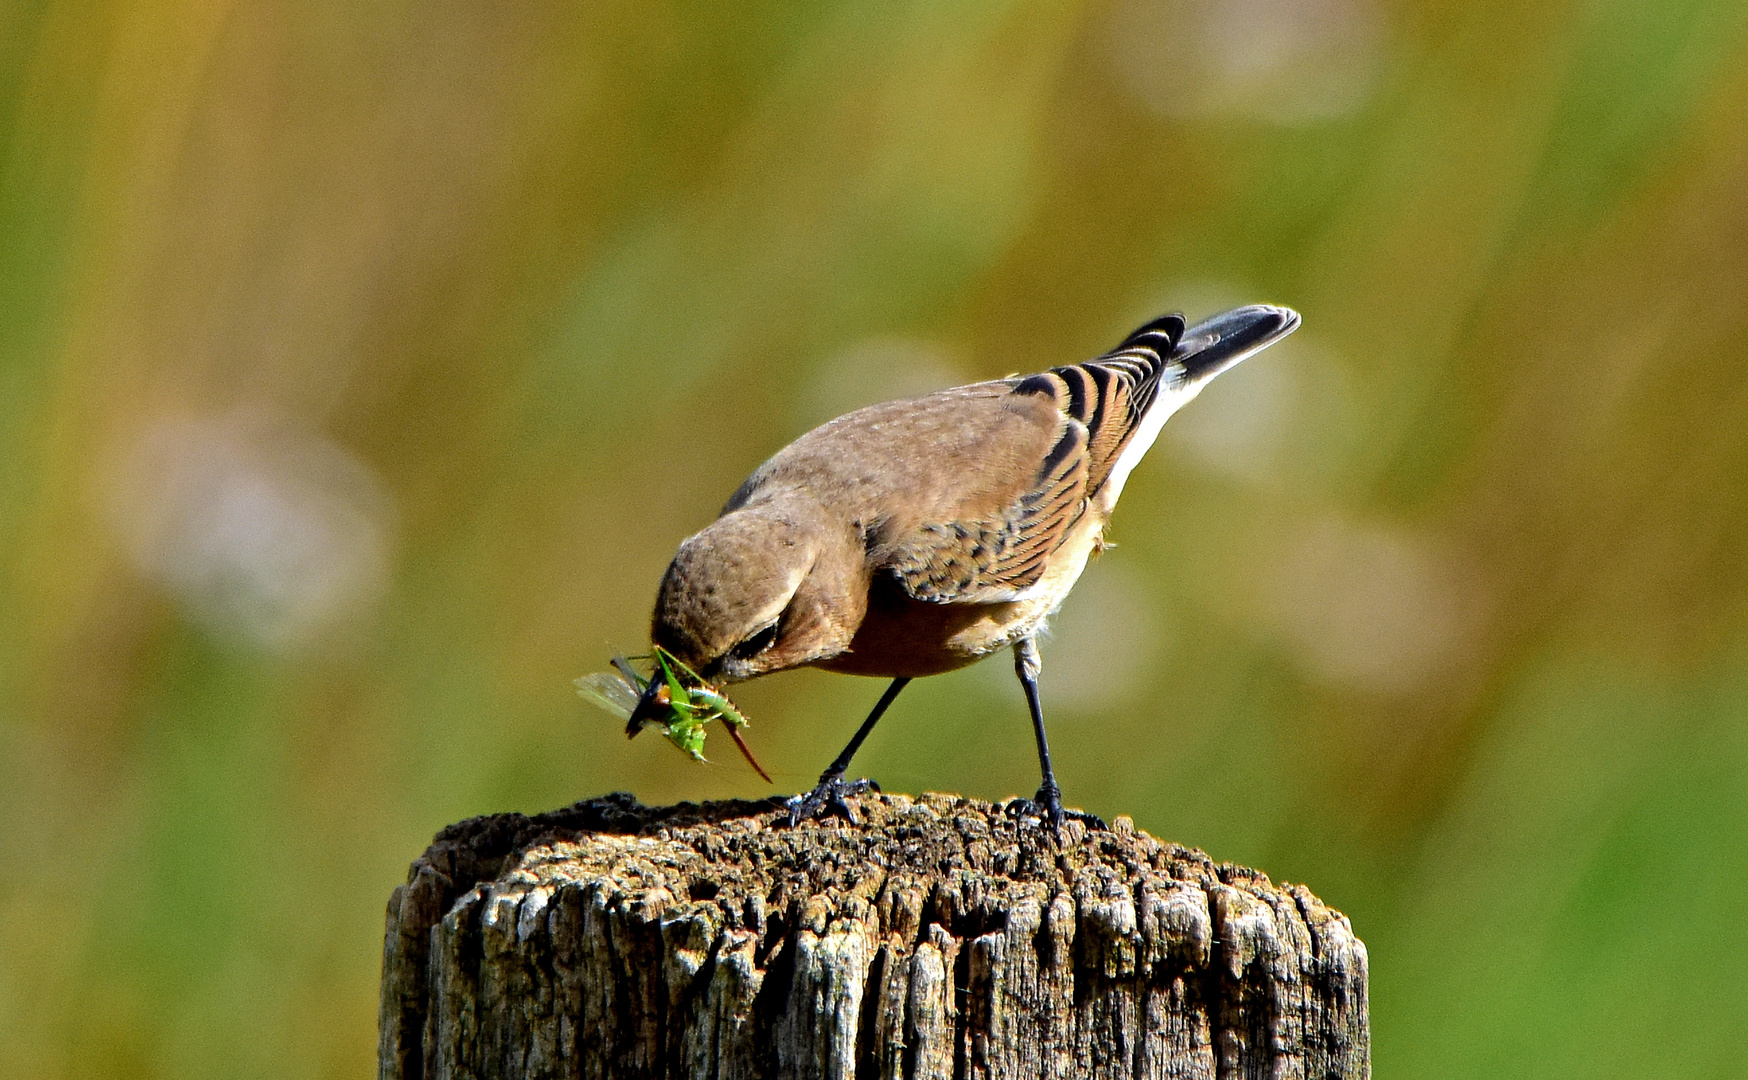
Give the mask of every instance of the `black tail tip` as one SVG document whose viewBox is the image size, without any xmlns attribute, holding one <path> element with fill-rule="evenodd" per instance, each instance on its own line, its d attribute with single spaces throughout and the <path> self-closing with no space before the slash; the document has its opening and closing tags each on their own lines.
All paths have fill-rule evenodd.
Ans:
<svg viewBox="0 0 1748 1080">
<path fill-rule="evenodd" d="M 1213 316 L 1187 329 L 1178 340 L 1170 359 L 1182 365 L 1187 376 L 1195 381 L 1210 378 L 1291 333 L 1300 325 L 1301 318 L 1297 312 L 1287 307 L 1257 304 L 1238 308 Z"/>
</svg>

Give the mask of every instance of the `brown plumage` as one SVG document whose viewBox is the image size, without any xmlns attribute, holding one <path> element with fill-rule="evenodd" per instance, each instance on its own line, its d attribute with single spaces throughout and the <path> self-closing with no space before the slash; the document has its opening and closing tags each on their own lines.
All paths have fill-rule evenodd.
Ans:
<svg viewBox="0 0 1748 1080">
<path fill-rule="evenodd" d="M 1186 330 L 1182 316 L 1166 315 L 1138 329 L 1110 354 L 1043 373 L 975 384 L 857 410 L 807 433 L 761 465 L 730 499 L 715 522 L 683 543 L 659 586 L 651 638 L 709 680 L 736 681 L 804 665 L 896 680 L 815 792 L 791 803 L 796 820 L 832 807 L 848 814 L 842 774 L 862 738 L 909 678 L 950 671 L 1011 645 L 1032 712 L 1044 775 L 1037 802 L 1054 821 L 1062 817 L 1037 703 L 1035 635 L 1074 585 L 1101 536 L 1128 474 L 1169 416 L 1220 371 L 1294 330 L 1300 319 L 1288 309 L 1255 305 L 1225 313 Z"/>
</svg>

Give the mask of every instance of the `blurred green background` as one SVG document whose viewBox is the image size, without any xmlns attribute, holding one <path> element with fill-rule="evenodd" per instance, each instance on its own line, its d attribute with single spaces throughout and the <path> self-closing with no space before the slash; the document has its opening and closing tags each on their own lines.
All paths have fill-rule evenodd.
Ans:
<svg viewBox="0 0 1748 1080">
<path fill-rule="evenodd" d="M 756 463 L 813 424 L 868 401 L 1090 357 L 1152 314 L 1272 300 L 1305 314 L 1299 334 L 1224 377 L 1173 423 L 1129 484 L 1107 554 L 1088 571 L 1045 649 L 1044 695 L 1068 801 L 1310 886 L 1349 914 L 1372 954 L 1375 1067 L 1384 1077 L 1727 1077 L 1748 1057 L 1748 50 L 1748 6 L 1736 0 L 1121 0 L 1093 3 L 214 3 L 15 0 L 0 6 L 0 1065 L 5 1077 L 348 1077 L 372 1072 L 382 907 L 434 830 L 459 818 L 631 788 L 648 802 L 767 793 L 727 748 L 706 768 L 588 708 L 570 681 L 641 645 L 661 568 Z M 1004 659 L 910 689 L 857 762 L 891 790 L 1030 793 L 1036 767 L 1019 689 Z M 785 790 L 808 787 L 880 691 L 876 682 L 800 672 L 742 688 L 753 744 Z"/>
</svg>

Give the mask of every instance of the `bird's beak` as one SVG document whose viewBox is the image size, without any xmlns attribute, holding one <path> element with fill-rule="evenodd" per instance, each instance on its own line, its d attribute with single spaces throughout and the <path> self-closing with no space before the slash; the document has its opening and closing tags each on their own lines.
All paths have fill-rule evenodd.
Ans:
<svg viewBox="0 0 1748 1080">
<path fill-rule="evenodd" d="M 627 721 L 626 733 L 628 738 L 637 735 L 645 722 L 657 719 L 659 713 L 667 709 L 671 703 L 671 692 L 658 667 L 649 681 Z"/>
<path fill-rule="evenodd" d="M 1182 365 L 1187 383 L 1202 383 L 1290 333 L 1300 324 L 1300 316 L 1293 309 L 1269 305 L 1252 305 L 1221 313 L 1184 331 L 1170 359 Z"/>
</svg>

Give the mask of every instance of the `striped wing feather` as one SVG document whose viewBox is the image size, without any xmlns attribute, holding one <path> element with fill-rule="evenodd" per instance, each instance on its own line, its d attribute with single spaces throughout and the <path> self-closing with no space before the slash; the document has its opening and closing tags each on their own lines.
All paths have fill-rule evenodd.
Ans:
<svg viewBox="0 0 1748 1080">
<path fill-rule="evenodd" d="M 1040 579 L 1048 562 L 1106 479 L 1156 396 L 1159 381 L 1184 326 L 1181 316 L 1169 315 L 1138 329 L 1114 351 L 1087 362 L 1005 381 L 1011 394 L 1044 397 L 1056 405 L 1057 433 L 1028 490 L 996 514 L 982 520 L 926 523 L 894 546 L 885 564 L 912 598 L 939 603 L 990 603 L 1013 599 Z"/>
</svg>

